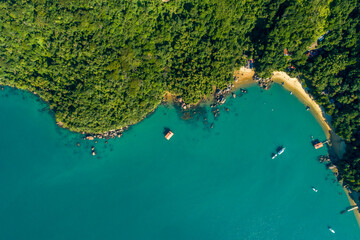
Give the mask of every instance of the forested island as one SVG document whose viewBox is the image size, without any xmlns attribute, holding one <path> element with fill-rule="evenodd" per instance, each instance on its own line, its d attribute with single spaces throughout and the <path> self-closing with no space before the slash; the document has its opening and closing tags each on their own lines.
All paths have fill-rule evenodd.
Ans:
<svg viewBox="0 0 360 240">
<path fill-rule="evenodd" d="M 355 0 L 261 0 L 257 1 L 233 0 L 206 0 L 202 1 L 178 0 L 167 2 L 159 0 L 98 0 L 56 1 L 44 0 L 4 1 L 0 3 L 0 84 L 28 90 L 37 94 L 48 103 L 55 114 L 57 122 L 73 131 L 95 133 L 116 129 L 138 122 L 159 105 L 166 91 L 173 93 L 189 104 L 198 103 L 204 96 L 213 94 L 213 86 L 223 88 L 233 81 L 233 71 L 253 58 L 256 74 L 262 77 L 269 77 L 273 71 L 285 71 L 301 80 L 316 100 L 332 118 L 336 133 L 347 142 L 347 153 L 339 165 L 342 178 L 353 190 L 360 191 L 360 78 L 359 2 Z"/>
</svg>

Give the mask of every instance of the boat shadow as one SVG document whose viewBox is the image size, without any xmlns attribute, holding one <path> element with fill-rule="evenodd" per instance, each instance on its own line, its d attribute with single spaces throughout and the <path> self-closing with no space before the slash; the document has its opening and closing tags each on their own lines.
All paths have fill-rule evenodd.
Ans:
<svg viewBox="0 0 360 240">
<path fill-rule="evenodd" d="M 164 127 L 163 135 L 165 136 L 170 130 L 170 128 L 166 127 Z"/>
<path fill-rule="evenodd" d="M 280 146 L 276 148 L 276 152 L 278 152 L 282 150 L 283 149 L 283 145 Z"/>
</svg>

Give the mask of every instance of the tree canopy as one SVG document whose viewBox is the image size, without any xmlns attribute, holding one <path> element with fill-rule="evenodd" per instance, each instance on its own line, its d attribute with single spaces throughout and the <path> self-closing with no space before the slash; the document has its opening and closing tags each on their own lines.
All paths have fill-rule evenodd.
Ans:
<svg viewBox="0 0 360 240">
<path fill-rule="evenodd" d="M 357 0 L 207 0 L 200 1 L 178 0 L 165 3 L 160 0 L 75 0 L 25 0 L 17 1 L 5 0 L 0 3 L 0 84 L 7 85 L 35 92 L 49 104 L 59 122 L 72 131 L 99 133 L 112 129 L 117 129 L 139 121 L 156 108 L 167 90 L 181 97 L 187 103 L 196 103 L 205 95 L 213 93 L 213 85 L 222 88 L 231 81 L 234 69 L 244 65 L 249 58 L 255 59 L 255 70 L 260 76 L 269 77 L 274 70 L 292 70 L 288 73 L 299 78 L 309 87 L 313 95 L 332 117 L 332 123 L 338 133 L 348 144 L 348 152 L 342 167 L 344 180 L 355 189 L 360 190 L 360 111 L 359 94 L 360 88 L 359 71 L 359 4 Z M 289 53 L 284 55 L 284 48 Z"/>
</svg>

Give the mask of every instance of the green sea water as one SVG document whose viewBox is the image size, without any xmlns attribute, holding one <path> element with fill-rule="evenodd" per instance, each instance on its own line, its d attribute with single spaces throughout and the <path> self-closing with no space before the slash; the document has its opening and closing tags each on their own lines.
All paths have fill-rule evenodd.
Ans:
<svg viewBox="0 0 360 240">
<path fill-rule="evenodd" d="M 315 150 L 311 144 L 311 136 L 325 141 L 325 134 L 311 113 L 305 110 L 305 106 L 277 84 L 271 90 L 263 92 L 255 86 L 248 89 L 248 94 L 235 99 L 231 98 L 222 106 L 220 116 L 215 120 L 208 107 L 202 109 L 203 115 L 187 121 L 181 119 L 181 113 L 173 107 L 161 106 L 145 120 L 126 131 L 122 138 L 97 143 L 81 140 L 82 136 L 57 127 L 52 113 L 48 111 L 47 105 L 31 94 L 8 88 L 0 92 L 0 239 L 13 240 L 87 239 L 162 240 L 212 239 L 216 240 L 255 239 L 275 239 L 279 240 L 300 239 L 338 239 L 347 240 L 360 239 L 360 231 L 353 213 L 340 214 L 349 204 L 345 195 L 330 171 L 317 161 L 317 155 L 326 154 L 326 148 Z M 272 161 L 271 154 L 281 144 L 287 148 L 282 155 Z M 169 142 L 163 137 L 164 128 L 170 128 L 175 134 Z M 97 156 L 91 156 L 91 146 L 95 146 Z M 327 226 L 331 227 L 337 232 L 332 235 Z M 312 185 L 318 189 L 317 194 L 312 189 Z"/>
</svg>

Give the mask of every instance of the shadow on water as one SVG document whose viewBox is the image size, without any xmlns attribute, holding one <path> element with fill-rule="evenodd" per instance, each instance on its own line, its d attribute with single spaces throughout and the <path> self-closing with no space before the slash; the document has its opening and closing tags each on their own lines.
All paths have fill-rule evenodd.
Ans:
<svg viewBox="0 0 360 240">
<path fill-rule="evenodd" d="M 283 145 L 280 146 L 276 148 L 276 152 L 278 152 L 282 150 L 283 149 Z"/>
<path fill-rule="evenodd" d="M 166 127 L 164 127 L 163 135 L 165 136 L 170 130 L 170 128 Z"/>
</svg>

